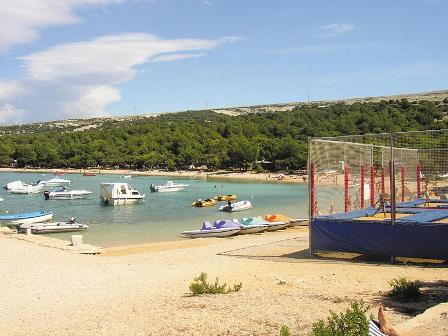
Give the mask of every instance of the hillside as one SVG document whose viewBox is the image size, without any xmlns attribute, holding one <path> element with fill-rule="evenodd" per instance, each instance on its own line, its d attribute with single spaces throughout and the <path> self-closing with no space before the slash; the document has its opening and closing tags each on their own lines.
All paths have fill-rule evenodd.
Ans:
<svg viewBox="0 0 448 336">
<path fill-rule="evenodd" d="M 403 98 L 398 100 L 381 100 L 377 102 L 337 102 L 322 104 L 299 104 L 286 111 L 282 111 L 280 106 L 271 110 L 253 109 L 262 113 L 239 112 L 235 116 L 217 112 L 213 110 L 162 114 L 154 117 L 143 116 L 78 120 L 19 126 L 3 128 L 0 144 L 0 165 L 7 166 L 52 167 L 59 168 L 116 167 L 140 169 L 152 168 L 173 170 L 205 165 L 213 169 L 244 168 L 253 167 L 260 171 L 266 168 L 273 171 L 302 169 L 306 167 L 308 137 L 405 131 L 448 128 L 448 99 L 433 101 L 422 99 L 408 100 Z M 252 165 L 258 161 L 269 162 L 267 166 Z"/>
<path fill-rule="evenodd" d="M 434 102 L 436 103 L 448 98 L 448 90 L 435 91 L 423 93 L 396 95 L 387 96 L 369 97 L 322 101 L 300 102 L 246 106 L 211 109 L 214 112 L 234 116 L 251 113 L 284 112 L 291 111 L 300 106 L 312 106 L 325 107 L 340 103 L 349 104 L 375 102 L 406 99 L 411 102 L 419 102 L 423 100 Z M 87 119 L 73 119 L 47 122 L 7 126 L 0 126 L 0 135 L 11 134 L 23 134 L 37 132 L 43 132 L 52 130 L 68 132 L 73 131 L 81 131 L 105 125 L 114 124 L 122 122 L 126 122 L 130 123 L 156 117 L 161 114 L 147 114 L 145 115 L 104 117 Z"/>
</svg>

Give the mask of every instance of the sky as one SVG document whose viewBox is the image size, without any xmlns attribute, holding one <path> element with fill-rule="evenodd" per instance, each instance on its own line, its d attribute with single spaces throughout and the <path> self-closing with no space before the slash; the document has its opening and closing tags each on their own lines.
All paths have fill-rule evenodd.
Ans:
<svg viewBox="0 0 448 336">
<path fill-rule="evenodd" d="M 225 107 L 409 93 L 448 89 L 448 0 L 204 0 L 0 0 L 0 125 L 77 118 L 145 114 Z"/>
</svg>

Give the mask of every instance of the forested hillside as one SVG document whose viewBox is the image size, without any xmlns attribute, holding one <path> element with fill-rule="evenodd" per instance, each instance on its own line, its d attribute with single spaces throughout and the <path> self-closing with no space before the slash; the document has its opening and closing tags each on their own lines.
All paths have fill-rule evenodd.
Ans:
<svg viewBox="0 0 448 336">
<path fill-rule="evenodd" d="M 199 166 L 206 165 L 210 168 L 246 168 L 258 160 L 271 161 L 273 170 L 291 169 L 300 169 L 306 167 L 307 151 L 307 137 L 312 136 L 330 136 L 346 134 L 355 134 L 447 128 L 448 99 L 438 102 L 421 101 L 413 102 L 403 99 L 368 103 L 357 103 L 350 105 L 339 103 L 321 107 L 310 105 L 297 106 L 291 111 L 246 114 L 235 116 L 231 116 L 210 111 L 201 111 L 165 114 L 152 118 L 138 118 L 127 121 L 105 121 L 97 127 L 75 132 L 71 129 L 61 130 L 46 130 L 23 134 L 5 134 L 0 137 L 0 166 L 10 166 L 15 164 L 19 167 L 71 167 L 75 168 L 98 167 L 112 167 L 186 169 L 191 165 Z"/>
</svg>

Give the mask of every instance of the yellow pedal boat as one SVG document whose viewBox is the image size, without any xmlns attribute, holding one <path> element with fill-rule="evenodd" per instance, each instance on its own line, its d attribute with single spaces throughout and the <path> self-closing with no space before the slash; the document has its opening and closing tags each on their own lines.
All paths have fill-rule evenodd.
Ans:
<svg viewBox="0 0 448 336">
<path fill-rule="evenodd" d="M 210 199 L 200 200 L 200 199 L 198 200 L 193 202 L 192 205 L 194 207 L 206 207 L 213 206 L 217 203 L 216 202 L 214 199 Z"/>
<path fill-rule="evenodd" d="M 218 201 L 230 201 L 235 200 L 237 199 L 237 195 L 231 194 L 227 195 L 223 195 L 215 196 L 214 199 Z"/>
</svg>

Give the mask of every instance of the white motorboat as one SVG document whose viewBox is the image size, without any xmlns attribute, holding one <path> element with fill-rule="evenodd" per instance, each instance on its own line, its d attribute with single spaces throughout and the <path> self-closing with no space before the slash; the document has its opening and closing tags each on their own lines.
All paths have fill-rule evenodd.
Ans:
<svg viewBox="0 0 448 336">
<path fill-rule="evenodd" d="M 0 215 L 0 223 L 4 225 L 9 226 L 27 223 L 40 223 L 45 222 L 51 220 L 53 216 L 53 212 L 38 211 L 34 211 L 36 212 L 17 214 L 8 214 Z"/>
<path fill-rule="evenodd" d="M 131 179 L 132 177 L 132 175 L 122 175 L 121 178 L 124 179 Z"/>
<path fill-rule="evenodd" d="M 244 200 L 245 201 L 241 201 L 222 206 L 219 209 L 219 211 L 230 212 L 235 212 L 247 210 L 253 207 L 250 201 Z"/>
<path fill-rule="evenodd" d="M 133 188 L 126 183 L 101 183 L 100 188 L 100 200 L 102 205 L 113 205 L 111 206 L 119 205 L 139 203 L 144 203 L 145 199 L 145 194 L 141 195 L 139 191 Z"/>
<path fill-rule="evenodd" d="M 42 183 L 46 186 L 63 186 L 68 185 L 72 182 L 70 180 L 64 179 L 58 177 L 45 181 L 40 182 Z"/>
<path fill-rule="evenodd" d="M 78 223 L 75 221 L 69 221 L 67 222 L 54 222 L 42 223 L 24 224 L 20 225 L 19 230 L 23 232 L 27 230 L 27 229 L 31 229 L 31 233 L 48 233 L 67 232 L 82 231 L 86 230 L 90 227 L 86 224 Z"/>
<path fill-rule="evenodd" d="M 239 233 L 241 229 L 239 224 L 235 223 L 229 227 L 217 226 L 211 226 L 211 223 L 207 221 L 203 223 L 202 228 L 198 230 L 186 231 L 181 232 L 181 236 L 188 238 L 198 238 L 219 237 L 227 237 Z"/>
<path fill-rule="evenodd" d="M 43 187 L 43 184 L 39 183 L 31 185 L 25 184 L 11 190 L 10 191 L 11 194 L 36 194 L 42 191 Z"/>
<path fill-rule="evenodd" d="M 151 184 L 150 187 L 151 192 L 170 192 L 181 191 L 190 185 L 186 184 L 181 184 L 173 183 L 173 181 L 167 181 L 167 183 L 162 185 L 155 185 Z"/>
<path fill-rule="evenodd" d="M 5 199 L 2 198 L 0 198 L 0 202 L 1 202 Z"/>
<path fill-rule="evenodd" d="M 61 190 L 44 191 L 44 196 L 46 200 L 55 199 L 71 200 L 74 199 L 82 199 L 88 197 L 93 192 L 86 190 L 68 190 L 64 186 Z"/>
<path fill-rule="evenodd" d="M 14 181 L 10 182 L 3 186 L 4 189 L 9 190 L 15 189 L 21 187 L 25 185 L 26 184 L 22 181 L 18 180 L 16 181 Z"/>
</svg>

